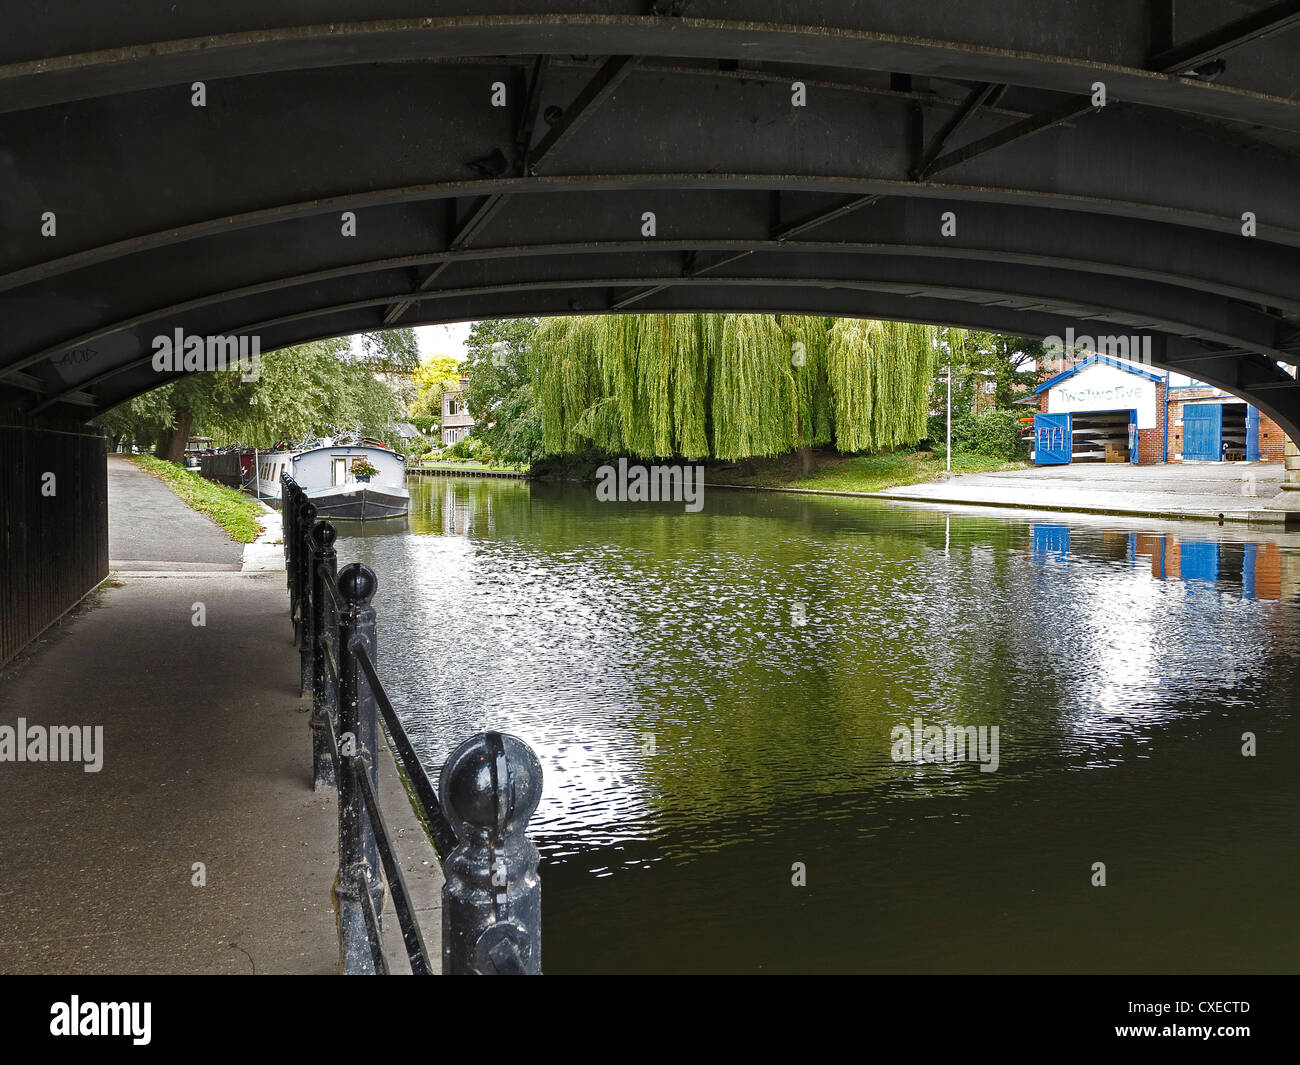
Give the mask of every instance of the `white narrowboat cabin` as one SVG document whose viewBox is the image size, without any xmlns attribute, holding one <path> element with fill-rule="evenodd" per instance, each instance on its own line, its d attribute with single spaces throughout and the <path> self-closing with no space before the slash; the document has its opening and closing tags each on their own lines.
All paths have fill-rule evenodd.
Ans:
<svg viewBox="0 0 1300 1065">
<path fill-rule="evenodd" d="M 409 508 L 409 492 L 405 486 L 405 457 L 385 448 L 360 445 L 325 445 L 297 451 L 274 452 L 266 456 L 258 471 L 258 493 L 279 508 L 281 496 L 280 475 L 287 471 L 316 507 L 317 518 L 332 520 L 346 519 L 359 520 L 394 517 L 406 514 Z M 364 462 L 378 471 L 367 477 L 359 468 Z"/>
</svg>

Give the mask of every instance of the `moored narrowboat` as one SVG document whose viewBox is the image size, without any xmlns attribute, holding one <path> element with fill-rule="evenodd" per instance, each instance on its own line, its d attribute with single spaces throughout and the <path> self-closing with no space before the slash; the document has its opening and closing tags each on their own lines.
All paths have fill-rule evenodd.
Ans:
<svg viewBox="0 0 1300 1065">
<path fill-rule="evenodd" d="M 279 508 L 281 492 L 280 475 L 287 471 L 315 506 L 318 519 L 339 520 L 359 520 L 400 517 L 409 510 L 409 493 L 405 486 L 405 458 L 389 449 L 367 444 L 349 445 L 327 444 L 300 450 L 269 453 L 259 467 L 257 484 L 259 496 Z"/>
</svg>

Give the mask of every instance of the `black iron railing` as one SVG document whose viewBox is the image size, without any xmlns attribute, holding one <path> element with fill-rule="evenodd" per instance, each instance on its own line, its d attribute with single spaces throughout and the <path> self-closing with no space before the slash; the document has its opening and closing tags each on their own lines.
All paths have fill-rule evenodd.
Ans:
<svg viewBox="0 0 1300 1065">
<path fill-rule="evenodd" d="M 515 737 L 494 732 L 479 733 L 460 744 L 445 763 L 436 791 L 385 693 L 376 665 L 375 574 L 359 562 L 337 569 L 334 525 L 316 519 L 315 507 L 288 473 L 281 477 L 282 518 L 291 614 L 300 655 L 300 691 L 312 696 L 313 778 L 315 789 L 337 789 L 339 801 L 339 870 L 335 889 L 342 965 L 346 973 L 388 974 L 381 929 L 386 894 L 390 895 L 413 974 L 422 975 L 435 972 L 378 797 L 379 730 L 381 721 L 431 834 L 443 868 L 442 973 L 540 973 L 540 889 L 537 852 L 525 829 L 541 795 L 541 767 L 532 749 Z"/>
</svg>

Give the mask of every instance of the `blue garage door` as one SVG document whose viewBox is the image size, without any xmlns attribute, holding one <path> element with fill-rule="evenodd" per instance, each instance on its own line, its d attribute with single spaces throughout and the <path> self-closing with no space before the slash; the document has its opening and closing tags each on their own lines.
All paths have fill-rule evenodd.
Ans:
<svg viewBox="0 0 1300 1065">
<path fill-rule="evenodd" d="M 1184 405 L 1184 458 L 1188 460 L 1221 461 L 1223 407 L 1218 404 L 1189 404 Z"/>
<path fill-rule="evenodd" d="M 1035 433 L 1034 462 L 1039 465 L 1067 464 L 1071 462 L 1073 443 L 1071 415 L 1067 413 L 1057 414 L 1040 414 L 1034 416 Z"/>
<path fill-rule="evenodd" d="M 1261 459 L 1260 440 L 1260 411 L 1252 406 L 1248 406 L 1246 421 L 1247 438 L 1246 443 L 1246 460 L 1254 462 Z"/>
</svg>

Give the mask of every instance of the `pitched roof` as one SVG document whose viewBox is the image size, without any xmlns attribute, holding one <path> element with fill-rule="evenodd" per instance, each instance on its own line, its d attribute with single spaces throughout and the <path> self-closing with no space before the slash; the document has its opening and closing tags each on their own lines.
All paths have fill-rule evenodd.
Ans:
<svg viewBox="0 0 1300 1065">
<path fill-rule="evenodd" d="M 1119 370 L 1157 382 L 1162 382 L 1166 379 L 1163 374 L 1141 368 L 1135 365 L 1113 357 L 1095 353 L 1075 366 L 1043 382 L 1033 389 L 1034 394 L 1040 393 L 1056 385 L 1095 364 L 1103 363 Z"/>
</svg>

